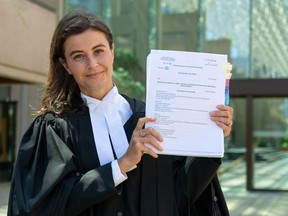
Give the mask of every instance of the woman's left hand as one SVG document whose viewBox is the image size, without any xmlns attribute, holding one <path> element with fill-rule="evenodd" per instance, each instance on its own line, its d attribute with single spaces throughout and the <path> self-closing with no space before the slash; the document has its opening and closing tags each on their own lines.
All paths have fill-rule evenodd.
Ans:
<svg viewBox="0 0 288 216">
<path fill-rule="evenodd" d="M 225 137 L 230 135 L 231 129 L 232 131 L 233 117 L 233 108 L 229 106 L 221 105 L 217 105 L 217 108 L 218 110 L 210 112 L 210 116 L 211 120 L 215 122 L 219 127 L 223 129 L 223 133 Z"/>
</svg>

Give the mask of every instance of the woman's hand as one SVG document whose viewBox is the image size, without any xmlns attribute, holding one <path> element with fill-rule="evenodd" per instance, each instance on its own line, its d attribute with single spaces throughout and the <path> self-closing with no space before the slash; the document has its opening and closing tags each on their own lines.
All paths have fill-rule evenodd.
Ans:
<svg viewBox="0 0 288 216">
<path fill-rule="evenodd" d="M 219 110 L 211 112 L 210 113 L 210 117 L 212 121 L 216 122 L 216 123 L 219 127 L 223 129 L 224 137 L 229 136 L 232 129 L 233 119 L 233 108 L 229 106 L 222 105 L 218 105 L 217 108 Z"/>
<path fill-rule="evenodd" d="M 143 129 L 144 125 L 149 122 L 155 122 L 155 118 L 149 117 L 145 117 L 139 119 L 135 129 L 134 130 L 131 139 L 130 144 L 126 152 L 122 157 L 118 159 L 118 163 L 122 173 L 126 173 L 132 167 L 140 162 L 143 154 L 146 153 L 150 155 L 155 158 L 159 157 L 158 156 L 152 149 L 145 145 L 145 144 L 149 144 L 161 152 L 162 148 L 158 143 L 163 141 L 163 139 L 159 133 L 155 130 L 152 128 L 147 128 Z"/>
</svg>

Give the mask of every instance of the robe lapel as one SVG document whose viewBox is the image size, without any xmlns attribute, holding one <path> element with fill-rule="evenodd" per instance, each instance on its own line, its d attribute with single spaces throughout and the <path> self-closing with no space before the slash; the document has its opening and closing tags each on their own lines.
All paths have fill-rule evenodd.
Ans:
<svg viewBox="0 0 288 216">
<path fill-rule="evenodd" d="M 158 204 L 158 215 L 173 216 L 174 216 L 174 196 L 175 198 L 174 191 L 174 179 L 173 164 L 173 160 L 171 156 L 163 155 L 156 159 L 157 163 L 157 182 Z"/>
<path fill-rule="evenodd" d="M 74 139 L 72 142 L 78 145 L 73 145 L 74 152 L 77 158 L 75 161 L 80 161 L 79 165 L 78 163 L 79 169 L 84 173 L 95 168 L 100 166 L 100 164 L 98 156 L 96 150 L 95 143 L 93 135 L 92 127 L 90 117 L 88 109 L 84 114 L 80 114 L 72 116 L 69 117 L 70 124 L 72 131 L 71 137 Z M 81 140 L 81 143 L 78 142 Z"/>
<path fill-rule="evenodd" d="M 142 160 L 141 188 L 141 193 L 140 216 L 157 216 L 161 215 L 170 216 L 174 216 L 174 183 L 173 162 L 173 158 L 169 156 L 161 156 L 157 159 L 152 158 L 150 155 L 143 155 Z M 130 129 L 135 128 L 137 123 L 138 119 L 145 116 L 145 103 L 136 101 L 124 96 L 129 103 L 133 111 L 133 115 L 125 125 L 125 128 L 128 140 L 130 141 L 133 130 Z"/>
</svg>

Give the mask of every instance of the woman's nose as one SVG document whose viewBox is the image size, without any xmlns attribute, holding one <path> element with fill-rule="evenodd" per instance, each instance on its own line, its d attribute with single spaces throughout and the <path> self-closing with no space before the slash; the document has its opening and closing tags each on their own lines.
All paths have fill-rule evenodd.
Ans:
<svg viewBox="0 0 288 216">
<path fill-rule="evenodd" d="M 87 63 L 90 68 L 93 68 L 98 66 L 99 65 L 98 62 L 97 58 L 94 56 L 89 56 L 87 59 Z"/>
</svg>

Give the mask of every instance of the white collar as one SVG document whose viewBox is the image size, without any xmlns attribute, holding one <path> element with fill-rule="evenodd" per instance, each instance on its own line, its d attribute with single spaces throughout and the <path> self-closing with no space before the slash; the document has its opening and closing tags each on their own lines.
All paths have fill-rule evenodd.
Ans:
<svg viewBox="0 0 288 216">
<path fill-rule="evenodd" d="M 99 100 L 88 96 L 81 93 L 82 98 L 86 102 L 89 109 L 93 132 L 97 153 L 101 166 L 114 160 L 113 151 L 111 145 L 112 141 L 113 148 L 117 157 L 118 158 L 122 156 L 126 151 L 128 147 L 128 141 L 123 126 L 130 117 L 132 115 L 132 111 L 129 104 L 124 97 L 119 94 L 116 86 L 114 86 L 102 100 Z M 111 142 L 110 141 L 109 135 L 111 138 Z"/>
<path fill-rule="evenodd" d="M 104 102 L 111 103 L 115 105 L 117 105 L 117 103 L 119 99 L 118 97 L 120 96 L 117 88 L 115 84 L 112 89 L 106 94 L 102 100 L 99 100 L 97 99 L 86 95 L 81 92 L 81 96 L 88 106 L 90 110 L 91 111 L 92 111 L 96 108 L 99 103 Z"/>
</svg>

